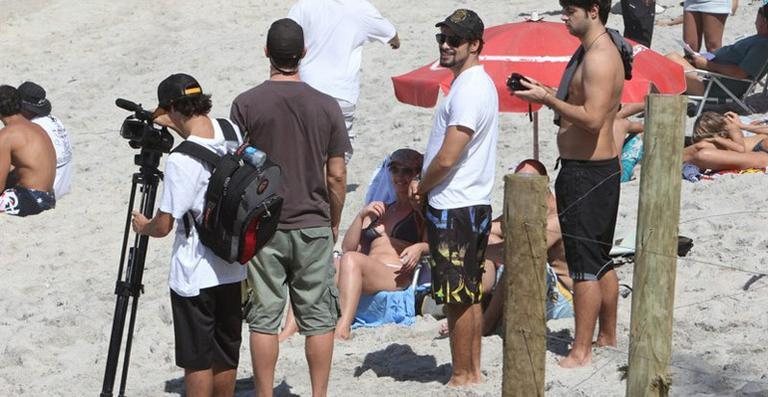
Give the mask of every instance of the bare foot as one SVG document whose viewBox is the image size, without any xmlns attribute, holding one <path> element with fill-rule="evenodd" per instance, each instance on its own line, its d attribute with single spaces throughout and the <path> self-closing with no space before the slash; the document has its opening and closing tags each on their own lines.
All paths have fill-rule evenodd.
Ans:
<svg viewBox="0 0 768 397">
<path fill-rule="evenodd" d="M 441 338 L 448 337 L 450 332 L 448 326 L 448 324 L 446 320 L 444 320 L 440 322 L 440 328 L 438 332 L 439 337 Z"/>
<path fill-rule="evenodd" d="M 483 383 L 482 375 L 470 376 L 453 375 L 447 384 L 447 386 L 454 387 L 465 387 Z"/>
<path fill-rule="evenodd" d="M 617 345 L 616 339 L 615 336 L 611 338 L 605 336 L 599 335 L 598 336 L 596 343 L 595 341 L 595 346 L 600 347 L 616 347 Z"/>
<path fill-rule="evenodd" d="M 582 357 L 580 357 L 571 350 L 569 353 L 569 355 L 559 361 L 559 366 L 563 368 L 579 368 L 591 365 L 591 352 Z"/>
<path fill-rule="evenodd" d="M 335 339 L 340 340 L 347 340 L 351 339 L 351 332 L 350 327 L 337 326 L 334 333 Z"/>
</svg>

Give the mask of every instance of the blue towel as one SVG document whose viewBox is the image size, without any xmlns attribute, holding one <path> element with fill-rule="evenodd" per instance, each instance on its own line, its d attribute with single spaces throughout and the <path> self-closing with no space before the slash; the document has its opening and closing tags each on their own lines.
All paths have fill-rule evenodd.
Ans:
<svg viewBox="0 0 768 397">
<path fill-rule="evenodd" d="M 407 289 L 400 291 L 381 291 L 372 295 L 361 295 L 354 321 L 351 328 L 354 329 L 361 327 L 374 327 L 392 323 L 402 325 L 412 325 L 415 321 L 415 286 L 411 285 Z"/>
</svg>

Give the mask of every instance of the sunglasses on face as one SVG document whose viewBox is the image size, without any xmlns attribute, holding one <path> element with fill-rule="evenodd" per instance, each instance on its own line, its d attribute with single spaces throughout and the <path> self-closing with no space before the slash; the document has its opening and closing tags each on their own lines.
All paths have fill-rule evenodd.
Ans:
<svg viewBox="0 0 768 397">
<path fill-rule="evenodd" d="M 390 174 L 395 175 L 414 175 L 418 173 L 418 170 L 411 168 L 407 167 L 403 167 L 395 165 L 390 165 L 388 168 Z"/>
<path fill-rule="evenodd" d="M 455 35 L 447 35 L 443 33 L 437 33 L 435 36 L 436 40 L 439 45 L 446 43 L 451 47 L 458 47 L 466 41 L 465 39 L 459 36 Z"/>
</svg>

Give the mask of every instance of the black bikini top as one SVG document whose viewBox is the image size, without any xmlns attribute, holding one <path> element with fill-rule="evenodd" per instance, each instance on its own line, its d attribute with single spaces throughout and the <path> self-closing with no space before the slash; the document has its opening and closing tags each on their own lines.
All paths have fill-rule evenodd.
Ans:
<svg viewBox="0 0 768 397">
<path fill-rule="evenodd" d="M 411 211 L 408 215 L 395 224 L 392 230 L 391 236 L 404 241 L 412 243 L 416 243 L 421 241 L 421 236 L 419 232 L 419 225 L 417 220 L 415 211 Z M 374 228 L 378 225 L 378 218 L 372 220 L 371 224 L 369 225 L 361 231 L 361 237 L 365 243 L 371 244 L 369 243 L 382 235 Z"/>
</svg>

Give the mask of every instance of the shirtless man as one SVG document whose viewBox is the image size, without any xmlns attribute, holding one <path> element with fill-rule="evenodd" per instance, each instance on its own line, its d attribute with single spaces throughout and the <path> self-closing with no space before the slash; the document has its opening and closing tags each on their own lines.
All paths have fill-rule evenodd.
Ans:
<svg viewBox="0 0 768 397">
<path fill-rule="evenodd" d="M 55 196 L 53 192 L 53 186 L 56 170 L 56 154 L 52 143 L 46 132 L 40 127 L 32 123 L 21 115 L 21 102 L 16 88 L 4 84 L 0 88 L 0 120 L 5 126 L 0 131 L 0 189 L 0 213 L 21 216 L 33 215 L 55 207 Z"/>
<path fill-rule="evenodd" d="M 558 93 L 535 82 L 521 82 L 529 90 L 513 92 L 521 99 L 550 106 L 561 118 L 557 141 L 560 154 L 562 167 L 555 184 L 557 204 L 567 260 L 574 283 L 575 339 L 569 355 L 560 361 L 560 365 L 567 368 L 587 366 L 592 362 L 592 339 L 596 321 L 599 317 L 598 346 L 616 346 L 616 316 L 618 293 L 618 280 L 608 254 L 612 243 L 619 199 L 620 172 L 617 148 L 612 131 L 623 88 L 623 81 L 630 73 L 623 63 L 623 58 L 627 57 L 626 46 L 617 32 L 606 30 L 605 25 L 611 4 L 610 0 L 561 0 L 562 18 L 571 34 L 579 38 L 581 43 L 566 71 Z"/>
</svg>

